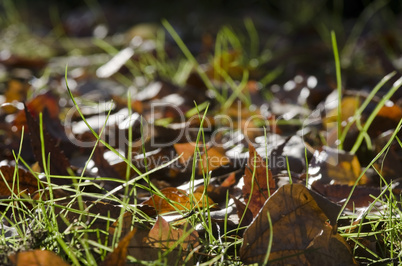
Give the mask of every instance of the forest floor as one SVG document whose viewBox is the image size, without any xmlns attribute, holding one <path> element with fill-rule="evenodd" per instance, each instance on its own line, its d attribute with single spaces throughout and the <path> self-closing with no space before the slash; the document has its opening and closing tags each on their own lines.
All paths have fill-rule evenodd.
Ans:
<svg viewBox="0 0 402 266">
<path fill-rule="evenodd" d="M 402 155 L 401 129 L 402 121 L 402 37 L 402 17 L 393 1 L 373 1 L 352 16 L 347 15 L 349 5 L 328 7 L 328 1 L 288 1 L 240 11 L 239 2 L 226 14 L 223 4 L 195 4 L 200 12 L 184 12 L 191 4 L 182 5 L 178 15 L 163 3 L 157 11 L 150 11 L 149 6 L 124 3 L 116 6 L 107 2 L 85 1 L 90 7 L 77 9 L 66 4 L 45 6 L 46 1 L 39 1 L 37 6 L 19 6 L 10 0 L 4 0 L 0 10 L 0 213 L 0 263 L 6 265 L 155 265 L 242 265 L 251 263 L 277 265 L 382 265 L 402 263 L 401 191 Z"/>
</svg>

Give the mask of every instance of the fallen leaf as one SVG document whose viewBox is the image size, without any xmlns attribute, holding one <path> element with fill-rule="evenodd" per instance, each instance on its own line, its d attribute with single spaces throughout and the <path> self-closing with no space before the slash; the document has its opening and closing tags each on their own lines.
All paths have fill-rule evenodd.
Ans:
<svg viewBox="0 0 402 266">
<path fill-rule="evenodd" d="M 231 172 L 233 173 L 230 173 L 228 177 L 222 182 L 221 187 L 228 188 L 235 184 L 236 182 L 235 172 Z"/>
<path fill-rule="evenodd" d="M 16 79 L 11 79 L 8 83 L 7 89 L 5 93 L 4 92 L 5 99 L 5 103 L 22 102 L 26 97 L 26 95 L 30 87 L 28 83 L 23 83 L 20 81 Z M 8 113 L 13 113 L 17 111 L 18 110 L 15 106 L 6 104 L 1 107 Z"/>
<path fill-rule="evenodd" d="M 27 194 L 32 194 L 44 185 L 31 173 L 23 169 L 18 168 L 14 180 L 15 167 L 9 166 L 0 166 L 1 177 L 0 178 L 3 182 L 0 183 L 0 196 L 11 196 L 11 190 L 16 194 L 23 192 Z"/>
<path fill-rule="evenodd" d="M 316 237 L 314 239 L 310 245 L 306 249 L 305 255 L 310 265 L 331 265 L 335 266 L 340 265 L 357 265 L 357 262 L 353 259 L 350 248 L 343 237 L 338 234 L 334 234 L 329 226 L 324 227 L 320 234 Z"/>
<path fill-rule="evenodd" d="M 39 114 L 45 110 L 43 109 L 48 109 L 51 118 L 57 118 L 60 112 L 60 109 L 57 98 L 49 91 L 47 93 L 41 94 L 37 96 L 30 101 L 26 103 L 26 108 L 35 119 L 37 119 Z M 22 110 L 18 113 L 13 121 L 13 125 L 20 131 L 24 125 L 26 129 L 27 124 L 26 111 Z"/>
<path fill-rule="evenodd" d="M 190 259 L 186 257 L 191 249 L 199 245 L 198 238 L 199 238 L 198 233 L 191 228 L 185 226 L 181 228 L 175 229 L 165 220 L 159 216 L 151 229 L 137 223 L 132 224 L 133 216 L 127 212 L 123 219 L 123 228 L 122 233 L 126 232 L 129 228 L 134 227 L 134 229 L 130 229 L 125 237 L 120 240 L 118 247 L 110 254 L 107 257 L 101 265 L 125 265 L 126 257 L 128 254 L 138 260 L 143 260 L 152 261 L 159 260 L 163 256 L 166 260 L 168 265 L 175 265 L 179 262 L 179 265 L 193 265 L 193 263 Z M 172 250 L 167 254 L 163 255 L 168 249 Z M 112 235 L 116 230 L 112 230 Z M 118 224 L 114 224 L 115 228 Z M 186 263 L 184 259 L 188 260 Z"/>
<path fill-rule="evenodd" d="M 244 238 L 243 243 L 240 249 L 240 255 L 242 262 L 247 264 L 254 263 L 263 264 L 269 245 L 269 240 L 272 236 L 272 244 L 269 256 L 270 264 L 287 265 L 316 265 L 316 259 L 321 258 L 320 263 L 324 265 L 333 265 L 334 261 L 333 254 L 337 254 L 336 263 L 343 265 L 354 265 L 355 263 L 349 247 L 345 241 L 336 234 L 332 234 L 332 228 L 327 222 L 328 218 L 317 204 L 307 188 L 303 185 L 299 184 L 290 184 L 281 187 L 270 197 L 244 234 Z M 269 223 L 268 216 L 270 216 L 271 224 Z"/>
<path fill-rule="evenodd" d="M 142 204 L 154 207 L 158 214 L 160 214 L 180 210 L 188 210 L 196 206 L 202 207 L 204 205 L 202 193 L 197 192 L 193 193 L 193 197 L 192 202 L 185 191 L 172 187 L 168 187 L 170 188 L 165 188 L 159 191 L 167 198 L 163 198 L 157 195 L 152 196 L 147 200 L 142 203 Z M 209 206 L 213 205 L 213 201 L 208 198 L 208 202 Z"/>
<path fill-rule="evenodd" d="M 28 265 L 33 266 L 50 266 L 54 265 L 61 266 L 66 266 L 70 265 L 68 264 L 53 252 L 52 251 L 44 250 L 32 250 L 28 251 L 25 251 L 10 255 L 9 258 L 12 264 L 16 266 L 24 266 Z"/>
<path fill-rule="evenodd" d="M 72 167 L 68 159 L 57 145 L 55 140 L 48 134 L 45 128 L 42 128 L 43 135 L 44 137 L 43 141 L 43 145 L 45 148 L 45 158 L 51 157 L 48 161 L 51 165 L 46 165 L 50 168 L 50 175 L 70 176 L 70 173 L 66 170 Z M 29 135 L 31 142 L 33 152 L 36 159 L 39 163 L 39 166 L 44 169 L 43 165 L 42 156 L 42 149 L 40 133 L 40 127 L 37 121 L 33 117 L 29 111 L 27 107 L 25 107 L 25 112 L 29 131 Z M 61 185 L 70 184 L 72 180 L 64 178 L 51 178 L 51 182 L 55 184 Z"/>
<path fill-rule="evenodd" d="M 340 150 L 324 146 L 322 151 L 315 151 L 309 167 L 309 183 L 311 184 L 316 181 L 318 181 L 324 184 L 342 184 L 353 185 L 359 177 L 361 173 L 361 167 L 358 158 L 353 154 Z M 358 184 L 366 184 L 368 181 L 367 177 L 363 175 Z"/>
<path fill-rule="evenodd" d="M 223 148 L 213 147 L 207 149 L 207 152 L 202 154 L 201 159 L 201 160 L 198 165 L 198 172 L 200 175 L 204 172 L 208 171 L 209 172 L 214 170 L 217 169 L 222 166 L 227 165 L 231 162 L 229 158 L 225 156 L 225 152 Z"/>
<path fill-rule="evenodd" d="M 196 231 L 191 232 L 190 234 L 183 239 L 183 236 L 189 231 L 194 230 L 187 224 L 188 228 L 182 229 L 175 229 L 164 219 L 159 215 L 154 225 L 149 232 L 147 242 L 150 246 L 166 250 L 176 246 L 177 241 L 181 240 L 178 245 L 182 250 L 187 251 L 190 246 L 195 247 L 199 245 L 198 239 L 199 237 Z"/>
<path fill-rule="evenodd" d="M 313 190 L 324 196 L 330 200 L 339 204 L 343 205 L 345 200 L 349 195 L 353 187 L 353 186 L 337 184 L 323 184 L 320 182 L 314 182 L 311 186 Z M 381 194 L 381 188 L 377 187 L 356 186 L 352 195 L 346 207 L 351 210 L 357 207 L 365 207 L 369 206 L 372 201 L 373 203 L 373 197 L 376 197 Z"/>
<path fill-rule="evenodd" d="M 212 171 L 222 166 L 226 165 L 230 163 L 230 159 L 225 155 L 225 151 L 223 148 L 213 147 L 207 147 L 207 152 L 202 152 L 201 155 L 197 154 L 197 159 L 199 160 L 198 165 L 198 174 L 202 175 L 201 174 L 206 171 Z M 174 147 L 177 153 L 181 156 L 179 160 L 184 166 L 189 160 L 193 158 L 194 154 L 196 151 L 197 143 L 193 142 L 189 142 L 187 143 L 178 143 L 174 144 Z M 204 146 L 202 144 L 198 144 L 201 151 L 204 150 Z"/>
<path fill-rule="evenodd" d="M 360 105 L 360 100 L 358 97 L 348 96 L 343 98 L 342 97 L 341 104 L 341 121 L 348 121 L 349 118 L 354 116 L 356 112 Z M 336 127 L 337 123 L 336 124 L 337 118 L 337 112 L 338 112 L 337 108 L 332 109 L 334 110 L 329 111 L 323 121 L 324 124 L 328 130 L 333 128 Z"/>
<path fill-rule="evenodd" d="M 240 227 L 247 226 L 253 221 L 253 215 L 249 208 L 246 208 L 246 205 L 242 202 L 234 197 L 232 197 L 235 203 L 237 211 L 237 213 L 240 223 Z"/>
<path fill-rule="evenodd" d="M 218 185 L 208 184 L 207 189 L 207 193 L 209 198 L 216 202 L 216 203 L 225 202 L 227 195 L 227 193 L 232 185 L 235 184 L 236 181 L 234 172 L 232 172 L 224 181 L 221 185 Z M 202 194 L 204 192 L 205 186 L 200 186 L 194 191 Z"/>
<path fill-rule="evenodd" d="M 180 163 L 185 164 L 188 160 L 192 159 L 196 148 L 196 143 L 194 142 L 189 142 L 187 143 L 177 143 L 173 144 L 174 148 L 175 149 L 177 154 L 182 156 L 179 159 Z"/>
<path fill-rule="evenodd" d="M 262 157 L 257 153 L 254 147 L 250 143 L 249 148 L 249 157 L 247 166 L 243 177 L 244 179 L 244 185 L 242 189 L 245 202 L 249 203 L 248 207 L 251 211 L 254 217 L 256 216 L 265 202 L 268 198 L 270 194 L 274 192 L 276 188 L 275 182 L 269 169 L 266 168 L 266 163 Z M 254 170 L 255 171 L 254 178 L 253 175 Z"/>
<path fill-rule="evenodd" d="M 122 266 L 126 264 L 127 250 L 132 239 L 136 234 L 138 229 L 134 228 L 132 231 L 127 234 L 124 238 L 120 240 L 118 245 L 113 251 L 113 252 L 108 254 L 105 259 L 100 265 L 103 266 L 111 265 L 118 266 Z"/>
<path fill-rule="evenodd" d="M 402 116 L 402 108 L 396 104 L 390 101 L 388 101 L 388 103 L 382 107 L 374 119 L 368 130 L 368 133 L 372 139 L 378 136 L 382 133 L 390 129 L 394 129 L 397 127 L 398 123 Z"/>
</svg>

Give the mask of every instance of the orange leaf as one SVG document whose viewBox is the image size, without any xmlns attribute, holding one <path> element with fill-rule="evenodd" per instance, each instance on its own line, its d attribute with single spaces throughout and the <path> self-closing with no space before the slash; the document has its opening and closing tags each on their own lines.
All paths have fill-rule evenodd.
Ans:
<svg viewBox="0 0 402 266">
<path fill-rule="evenodd" d="M 203 171 L 211 171 L 216 169 L 222 166 L 230 163 L 230 159 L 225 156 L 225 151 L 221 148 L 215 147 L 207 148 L 207 152 L 202 153 L 201 158 L 198 164 L 198 174 L 202 174 Z M 191 142 L 187 143 L 177 143 L 173 145 L 177 153 L 183 155 L 179 158 L 180 163 L 184 164 L 189 161 L 193 157 L 196 150 L 196 146 L 197 146 L 195 142 Z M 199 144 L 200 147 L 203 147 L 203 144 Z"/>
<path fill-rule="evenodd" d="M 198 173 L 200 174 L 204 171 L 212 171 L 224 165 L 226 165 L 230 163 L 230 159 L 229 158 L 225 156 L 225 152 L 222 148 L 212 147 L 207 150 L 207 154 L 202 154 L 202 158 L 200 162 L 199 163 L 199 169 Z"/>
<path fill-rule="evenodd" d="M 235 184 L 236 182 L 235 172 L 233 172 L 222 182 L 221 187 L 223 187 L 228 188 Z"/>
<path fill-rule="evenodd" d="M 268 191 L 268 187 L 271 195 L 275 190 L 276 185 L 270 170 L 266 168 L 266 164 L 264 160 L 256 151 L 254 147 L 250 143 L 249 148 L 249 155 L 248 164 L 245 170 L 244 179 L 244 185 L 242 189 L 244 199 L 246 203 L 250 201 L 248 208 L 249 208 L 255 217 L 268 198 L 269 195 Z M 254 179 L 253 177 L 254 169 L 255 169 Z"/>
<path fill-rule="evenodd" d="M 196 145 L 196 143 L 194 142 L 189 142 L 187 143 L 176 143 L 173 145 L 175 150 L 176 150 L 177 154 L 182 155 L 179 159 L 180 163 L 184 164 L 193 157 L 195 151 Z"/>
<path fill-rule="evenodd" d="M 361 173 L 361 167 L 358 159 L 355 155 L 348 152 L 339 150 L 324 146 L 322 151 L 315 151 L 309 169 L 309 179 L 311 183 L 318 180 L 324 184 L 342 184 L 353 185 L 359 177 Z M 363 175 L 358 184 L 365 184 L 367 181 L 367 176 Z"/>
<path fill-rule="evenodd" d="M 16 266 L 23 266 L 27 265 L 34 266 L 50 266 L 54 265 L 63 266 L 67 266 L 69 265 L 53 252 L 52 251 L 44 250 L 32 250 L 28 251 L 18 252 L 17 254 L 13 254 L 9 256 L 10 261 Z"/>
<path fill-rule="evenodd" d="M 202 193 L 194 193 L 194 198 L 192 203 L 189 197 L 185 191 L 172 187 L 168 187 L 170 188 L 165 188 L 159 191 L 166 197 L 166 199 L 156 195 L 151 196 L 148 200 L 144 201 L 142 204 L 148 205 L 154 207 L 158 214 L 160 214 L 178 210 L 187 210 L 193 208 L 195 202 L 199 207 L 203 206 L 203 202 L 201 198 Z M 212 205 L 213 201 L 208 198 L 209 204 Z M 168 202 L 167 199 L 171 201 L 171 203 Z"/>
<path fill-rule="evenodd" d="M 147 243 L 151 246 L 158 248 L 164 249 L 168 249 L 174 246 L 176 242 L 180 240 L 179 248 L 180 246 L 182 250 L 187 250 L 190 245 L 194 247 L 199 245 L 198 240 L 199 237 L 197 232 L 195 230 L 189 235 L 183 239 L 181 239 L 186 232 L 193 229 L 187 227 L 187 230 L 181 229 L 176 229 L 172 228 L 168 222 L 164 219 L 162 217 L 158 216 L 154 226 L 153 226 L 148 235 Z"/>
<path fill-rule="evenodd" d="M 26 97 L 27 92 L 29 88 L 29 86 L 27 83 L 23 83 L 15 79 L 11 79 L 8 83 L 8 86 L 6 92 L 4 93 L 5 99 L 5 103 L 22 102 Z M 17 111 L 18 109 L 12 105 L 3 105 L 2 108 L 8 113 L 13 113 Z"/>
</svg>

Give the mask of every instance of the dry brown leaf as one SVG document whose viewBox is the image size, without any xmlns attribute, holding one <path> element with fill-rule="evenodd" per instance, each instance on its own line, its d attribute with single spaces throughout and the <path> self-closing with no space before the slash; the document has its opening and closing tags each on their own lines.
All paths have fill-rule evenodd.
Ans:
<svg viewBox="0 0 402 266">
<path fill-rule="evenodd" d="M 348 96 L 341 99 L 341 111 L 342 109 L 341 117 L 341 121 L 348 121 L 348 119 L 356 114 L 356 112 L 360 105 L 360 99 L 356 97 L 352 96 Z M 328 130 L 333 128 L 336 127 L 337 123 L 336 124 L 337 118 L 337 112 L 338 112 L 337 108 L 334 109 L 330 111 L 329 111 L 323 121 L 324 124 Z"/>
<path fill-rule="evenodd" d="M 307 188 L 300 184 L 290 184 L 282 187 L 274 194 L 270 198 L 265 204 L 261 211 L 245 232 L 243 244 L 240 250 L 240 254 L 241 260 L 245 263 L 260 263 L 264 262 L 269 243 L 271 229 L 274 235 L 269 259 L 273 264 L 284 265 L 316 265 L 316 258 L 321 258 L 321 265 L 333 264 L 333 259 L 330 254 L 337 254 L 340 265 L 354 265 L 355 261 L 346 242 L 336 234 L 332 234 L 332 227 L 326 222 L 328 218 L 323 212 L 317 204 Z M 269 214 L 272 222 L 272 229 L 268 220 Z M 319 253 L 313 255 L 310 253 Z M 329 250 L 335 248 L 337 250 Z"/>
<path fill-rule="evenodd" d="M 250 143 L 249 148 L 249 157 L 247 166 L 245 170 L 244 179 L 244 185 L 242 189 L 244 199 L 247 204 L 250 201 L 248 208 L 252 211 L 254 217 L 256 216 L 265 202 L 268 198 L 276 189 L 276 185 L 270 170 L 266 168 L 266 163 L 262 157 L 257 153 L 254 147 Z M 255 168 L 255 174 L 253 179 L 254 166 Z M 269 187 L 270 192 L 271 193 L 267 192 Z"/>
<path fill-rule="evenodd" d="M 22 102 L 26 97 L 26 95 L 30 87 L 28 83 L 23 83 L 20 81 L 16 79 L 11 79 L 8 83 L 7 89 L 5 93 L 4 92 L 5 99 L 5 103 Z M 8 113 L 13 113 L 19 110 L 15 106 L 11 105 L 2 105 L 2 108 Z"/>
<path fill-rule="evenodd" d="M 31 173 L 23 169 L 19 168 L 15 176 L 15 180 L 13 180 L 15 169 L 15 167 L 9 166 L 1 166 L 0 169 L 2 176 L 0 176 L 1 183 L 0 184 L 0 196 L 11 196 L 11 188 L 15 194 L 19 194 L 19 193 L 23 192 L 27 194 L 31 194 L 38 190 L 42 185 L 40 181 Z"/>
<path fill-rule="evenodd" d="M 251 223 L 253 219 L 253 215 L 250 210 L 250 209 L 245 207 L 247 206 L 242 202 L 234 197 L 232 197 L 235 203 L 237 211 L 237 213 L 240 223 L 240 227 L 247 226 Z"/>
<path fill-rule="evenodd" d="M 148 235 L 148 239 L 146 241 L 149 245 L 156 248 L 167 249 L 171 248 L 176 245 L 176 242 L 180 240 L 179 246 L 183 250 L 187 250 L 190 246 L 195 247 L 199 245 L 198 238 L 199 238 L 198 234 L 195 230 L 189 235 L 183 239 L 182 238 L 187 232 L 192 230 L 189 225 L 186 230 L 182 229 L 176 229 L 172 228 L 168 222 L 160 216 L 158 216 L 154 226 L 153 226 Z"/>
<path fill-rule="evenodd" d="M 43 144 L 45 148 L 45 154 L 50 157 L 49 162 L 50 173 L 51 175 L 70 176 L 68 170 L 71 166 L 69 160 L 61 149 L 57 142 L 54 138 L 50 136 L 45 128 L 42 128 L 42 131 L 44 138 Z M 35 115 L 30 113 L 29 109 L 26 105 L 25 110 L 25 116 L 28 127 L 31 144 L 34 156 L 39 163 L 39 166 L 43 169 L 42 147 L 40 134 L 41 134 L 39 122 L 33 118 Z M 71 179 L 65 178 L 51 178 L 51 182 L 55 184 L 62 185 L 71 184 Z"/>
<path fill-rule="evenodd" d="M 325 146 L 322 151 L 316 151 L 314 154 L 310 164 L 309 171 L 309 178 L 310 184 L 315 181 L 320 180 L 318 181 L 324 184 L 342 184 L 353 185 L 359 177 L 361 173 L 361 167 L 358 158 L 354 155 L 345 151 L 335 149 Z M 359 184 L 366 184 L 368 180 L 365 174 L 359 181 Z"/>
<path fill-rule="evenodd" d="M 127 213 L 123 219 L 123 229 L 121 233 L 128 232 L 126 236 L 120 240 L 118 247 L 110 254 L 106 258 L 102 265 L 124 265 L 126 260 L 127 254 L 139 260 L 154 261 L 160 259 L 163 254 L 169 249 L 173 249 L 169 253 L 164 255 L 168 265 L 174 265 L 178 263 L 178 265 L 193 265 L 189 257 L 187 262 L 184 260 L 189 253 L 190 249 L 199 245 L 198 238 L 199 238 L 198 233 L 189 226 L 184 225 L 182 228 L 175 229 L 171 227 L 169 223 L 159 216 L 151 230 L 139 224 L 132 225 L 132 215 Z M 113 230 L 109 230 L 112 235 L 115 231 L 114 228 Z M 116 223 L 111 227 L 116 227 L 118 223 Z M 129 229 L 133 226 L 133 230 Z"/>
<path fill-rule="evenodd" d="M 25 251 L 10 255 L 9 258 L 12 264 L 16 266 L 24 266 L 28 265 L 33 266 L 51 266 L 55 265 L 60 266 L 66 266 L 70 265 L 68 264 L 53 252 L 52 251 L 44 250 L 33 250 L 29 251 Z"/>
<path fill-rule="evenodd" d="M 207 153 L 202 154 L 201 159 L 198 165 L 198 174 L 202 174 L 203 172 L 212 171 L 222 166 L 226 165 L 230 163 L 230 159 L 229 158 L 225 156 L 225 152 L 223 148 L 213 147 L 207 149 Z"/>
<path fill-rule="evenodd" d="M 322 232 L 313 240 L 310 246 L 306 249 L 305 255 L 310 265 L 326 265 L 330 266 L 345 265 L 358 265 L 354 260 L 350 254 L 350 248 L 342 237 L 338 234 L 334 234 L 329 226 L 323 228 Z"/>
<path fill-rule="evenodd" d="M 228 177 L 222 182 L 221 187 L 229 188 L 230 187 L 236 183 L 236 181 L 235 172 L 231 172 L 233 173 L 230 173 Z"/>
<path fill-rule="evenodd" d="M 332 201 L 343 205 L 346 198 L 348 198 L 353 187 L 348 185 L 328 184 L 323 184 L 319 182 L 314 182 L 311 188 L 327 198 Z M 354 190 L 346 207 L 351 210 L 357 207 L 365 207 L 369 206 L 372 201 L 373 203 L 373 197 L 378 197 L 381 193 L 381 188 L 377 187 L 355 186 Z"/>
<path fill-rule="evenodd" d="M 234 173 L 231 173 L 224 181 L 220 186 L 216 185 L 208 184 L 207 189 L 208 197 L 214 201 L 214 202 L 219 203 L 223 202 L 226 200 L 227 192 L 228 192 L 230 187 L 236 182 L 235 175 Z M 202 194 L 205 188 L 205 186 L 200 186 L 194 191 Z"/>
<path fill-rule="evenodd" d="M 193 157 L 195 151 L 196 145 L 196 143 L 194 142 L 189 142 L 187 143 L 176 143 L 173 145 L 175 150 L 176 150 L 177 155 L 178 154 L 182 156 L 179 158 L 179 162 L 183 164 L 184 164 Z"/>
<path fill-rule="evenodd" d="M 57 118 L 60 112 L 60 108 L 58 103 L 58 99 L 50 92 L 46 92 L 48 93 L 41 94 L 37 96 L 30 101 L 25 104 L 28 110 L 36 120 L 39 114 L 39 113 L 44 111 L 45 108 L 48 109 L 51 118 Z M 12 124 L 17 127 L 18 130 L 21 130 L 23 126 L 27 128 L 26 114 L 24 110 L 20 110 L 17 114 Z"/>
<path fill-rule="evenodd" d="M 113 251 L 113 252 L 108 254 L 105 259 L 100 265 L 103 266 L 111 265 L 118 266 L 122 266 L 126 264 L 126 259 L 128 250 L 127 250 L 132 239 L 136 234 L 138 229 L 136 228 L 135 228 L 130 232 L 121 240 L 120 241 L 118 245 Z"/>
<path fill-rule="evenodd" d="M 202 193 L 196 192 L 192 195 L 194 196 L 192 202 L 186 192 L 182 190 L 172 187 L 168 187 L 170 188 L 165 188 L 159 191 L 168 199 L 172 202 L 170 204 L 166 199 L 156 195 L 151 196 L 148 200 L 144 201 L 142 204 L 154 207 L 158 214 L 160 214 L 178 210 L 188 210 L 194 207 L 194 202 L 198 206 L 202 207 L 204 203 L 203 202 L 203 198 Z M 213 205 L 213 201 L 211 199 L 207 198 L 209 205 Z"/>
</svg>

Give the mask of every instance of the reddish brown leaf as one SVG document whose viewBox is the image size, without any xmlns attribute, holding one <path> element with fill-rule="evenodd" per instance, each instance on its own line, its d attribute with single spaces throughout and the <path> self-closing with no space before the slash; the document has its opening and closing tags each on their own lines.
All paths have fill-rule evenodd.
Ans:
<svg viewBox="0 0 402 266">
<path fill-rule="evenodd" d="M 247 226 L 251 223 L 253 219 L 253 215 L 249 208 L 246 208 L 246 205 L 239 200 L 234 197 L 232 197 L 235 203 L 237 211 L 237 214 L 240 222 L 240 226 Z"/>
<path fill-rule="evenodd" d="M 327 184 L 323 184 L 317 181 L 312 184 L 312 189 L 313 189 L 330 200 L 339 204 L 343 205 L 344 201 L 349 195 L 353 187 L 354 186 L 334 184 L 331 185 Z M 374 187 L 356 186 L 352 195 L 346 207 L 351 210 L 355 207 L 367 207 L 373 200 L 372 196 L 376 197 L 381 194 L 381 189 Z"/>
<path fill-rule="evenodd" d="M 355 263 L 349 247 L 343 238 L 337 234 L 333 234 L 332 227 L 326 222 L 328 218 L 317 204 L 313 197 L 305 186 L 298 184 L 284 185 L 275 192 L 265 204 L 261 211 L 245 231 L 243 244 L 240 250 L 240 256 L 242 261 L 247 264 L 254 263 L 263 264 L 269 245 L 272 230 L 272 244 L 269 256 L 269 261 L 275 260 L 275 264 L 284 265 L 317 265 L 318 259 L 322 265 L 354 265 Z M 268 219 L 268 215 L 270 216 L 271 224 Z"/>
<path fill-rule="evenodd" d="M 49 167 L 50 169 L 50 174 L 55 175 L 70 176 L 67 170 L 71 167 L 71 165 L 68 159 L 56 144 L 56 142 L 47 132 L 45 128 L 41 128 L 43 129 L 45 153 L 46 161 L 50 153 Z M 40 134 L 40 128 L 38 122 L 32 116 L 26 106 L 25 111 L 29 132 L 32 147 L 34 155 L 40 166 L 43 170 L 42 151 L 41 141 Z M 63 178 L 51 178 L 51 182 L 55 184 L 61 185 L 70 184 L 72 180 Z"/>
<path fill-rule="evenodd" d="M 390 129 L 394 129 L 397 127 L 398 123 L 402 116 L 402 109 L 398 104 L 394 104 L 390 105 L 386 104 L 380 110 L 376 116 L 368 130 L 369 135 L 373 138 L 377 137 L 378 136 L 382 133 Z M 377 105 L 377 103 L 374 104 Z"/>
<path fill-rule="evenodd" d="M 57 99 L 51 92 L 47 92 L 47 93 L 39 95 L 34 98 L 26 104 L 26 108 L 35 119 L 37 119 L 38 115 L 47 108 L 52 119 L 58 117 L 60 110 Z M 26 129 L 27 123 L 26 112 L 22 109 L 16 116 L 12 124 L 17 127 L 18 130 L 21 130 L 24 125 Z"/>
<path fill-rule="evenodd" d="M 18 169 L 14 180 L 13 180 L 15 169 L 15 167 L 9 166 L 0 166 L 0 171 L 2 175 L 0 178 L 3 182 L 0 183 L 0 196 L 10 196 L 11 194 L 10 188 L 14 190 L 12 191 L 16 194 L 23 192 L 27 194 L 31 194 L 36 191 L 43 185 L 38 179 L 29 172 L 23 169 Z"/>
<path fill-rule="evenodd" d="M 249 148 L 249 157 L 247 166 L 245 170 L 244 179 L 244 185 L 242 189 L 245 202 L 249 204 L 248 208 L 249 208 L 255 217 L 268 198 L 270 193 L 271 194 L 274 192 L 276 188 L 275 182 L 269 169 L 267 171 L 266 163 L 262 157 L 257 153 L 254 147 L 250 143 Z M 254 179 L 253 177 L 253 173 L 255 170 Z"/>
<path fill-rule="evenodd" d="M 131 240 L 135 236 L 137 232 L 137 228 L 135 228 L 125 236 L 119 243 L 112 253 L 109 253 L 105 259 L 100 265 L 104 266 L 111 265 L 118 266 L 122 266 L 126 264 L 127 250 Z"/>
<path fill-rule="evenodd" d="M 229 188 L 230 187 L 236 183 L 235 172 L 233 172 L 222 182 L 221 187 Z"/>
<path fill-rule="evenodd" d="M 67 266 L 69 265 L 53 252 L 52 251 L 44 250 L 32 250 L 30 251 L 25 251 L 16 253 L 9 256 L 10 261 L 16 266 L 24 266 L 28 265 L 33 266 L 51 266 L 55 265 L 60 266 Z"/>
</svg>

